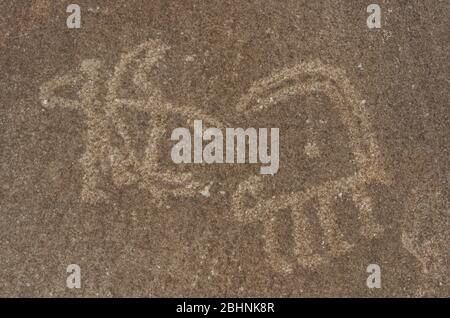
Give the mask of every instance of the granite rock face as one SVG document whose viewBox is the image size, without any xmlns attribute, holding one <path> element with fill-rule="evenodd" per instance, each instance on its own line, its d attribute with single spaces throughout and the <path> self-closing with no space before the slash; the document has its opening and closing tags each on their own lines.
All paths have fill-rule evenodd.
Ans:
<svg viewBox="0 0 450 318">
<path fill-rule="evenodd" d="M 45 0 L 24 2 L 6 1 L 0 2 L 0 89 L 0 297 L 218 297 L 298 297 L 353 296 L 376 297 L 426 296 L 449 297 L 450 214 L 449 209 L 449 85 L 450 81 L 449 36 L 450 3 L 446 1 L 380 1 L 381 28 L 367 28 L 367 1 L 137 1 L 76 1 L 81 10 L 81 29 L 67 28 L 67 3 Z M 173 164 L 171 132 L 178 127 L 192 128 L 193 120 L 202 120 L 205 127 L 279 128 L 279 169 L 275 175 L 260 175 L 258 164 Z M 66 286 L 68 264 L 80 265 L 81 288 L 70 289 Z M 368 265 L 377 264 L 381 271 L 381 288 L 367 288 Z"/>
</svg>

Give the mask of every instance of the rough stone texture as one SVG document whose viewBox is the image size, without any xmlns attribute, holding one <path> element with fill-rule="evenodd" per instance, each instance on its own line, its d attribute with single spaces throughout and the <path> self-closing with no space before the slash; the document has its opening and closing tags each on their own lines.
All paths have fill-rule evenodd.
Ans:
<svg viewBox="0 0 450 318">
<path fill-rule="evenodd" d="M 331 296 L 449 296 L 449 93 L 450 73 L 449 42 L 450 1 L 378 1 L 382 9 L 382 29 L 369 30 L 366 25 L 368 1 L 221 1 L 77 1 L 82 10 L 82 29 L 70 30 L 66 28 L 66 1 L 0 1 L 0 165 L 0 297 L 175 296 L 272 296 L 276 297 Z M 180 126 L 191 127 L 192 118 L 234 127 L 280 127 L 280 171 L 273 177 L 259 175 L 256 165 L 173 165 L 170 160 L 170 130 Z M 281 87 L 268 87 L 281 71 L 288 80 L 280 84 L 285 94 L 261 112 L 257 110 L 262 100 Z M 73 262 L 82 266 L 82 289 L 66 289 L 66 267 Z M 368 289 L 366 267 L 375 262 L 382 270 L 382 289 Z M 345 123 L 348 109 L 362 111 L 354 132 Z M 154 148 L 147 147 L 155 124 L 167 124 Z M 352 145 L 361 143 L 365 159 L 358 159 Z M 244 205 L 237 200 L 249 193 L 255 197 Z M 123 100 L 139 100 L 135 106 L 127 106 Z M 252 97 L 246 107 L 242 106 L 246 95 Z M 310 88 L 323 83 L 324 90 Z"/>
</svg>

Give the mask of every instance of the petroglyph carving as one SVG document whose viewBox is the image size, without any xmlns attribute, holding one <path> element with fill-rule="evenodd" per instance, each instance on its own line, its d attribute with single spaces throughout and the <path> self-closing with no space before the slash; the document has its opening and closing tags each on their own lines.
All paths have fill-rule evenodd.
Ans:
<svg viewBox="0 0 450 318">
<path fill-rule="evenodd" d="M 78 71 L 54 78 L 41 87 L 40 100 L 45 108 L 62 107 L 79 111 L 86 120 L 87 128 L 85 140 L 86 150 L 80 161 L 83 168 L 83 178 L 81 196 L 84 202 L 96 203 L 110 201 L 104 180 L 109 180 L 118 187 L 133 184 L 152 193 L 156 202 L 161 203 L 168 194 L 180 196 L 196 196 L 204 186 L 189 172 L 177 173 L 163 170 L 159 164 L 161 144 L 167 130 L 168 120 L 174 116 L 181 116 L 189 126 L 196 119 L 201 119 L 214 127 L 223 128 L 228 125 L 211 117 L 192 107 L 178 107 L 165 100 L 155 84 L 147 77 L 152 68 L 157 68 L 168 47 L 158 41 L 151 40 L 140 45 L 130 52 L 123 55 L 114 70 L 113 76 L 106 82 L 107 93 L 105 97 L 100 96 L 102 62 L 98 60 L 85 60 Z M 372 201 L 366 186 L 374 182 L 389 184 L 389 179 L 383 169 L 380 152 L 373 133 L 364 103 L 354 90 L 344 72 L 318 62 L 309 62 L 285 69 L 255 83 L 237 104 L 236 109 L 240 112 L 255 114 L 270 107 L 277 107 L 279 103 L 292 97 L 319 91 L 329 97 L 349 132 L 349 141 L 358 169 L 353 175 L 313 186 L 304 191 L 277 196 L 268 199 L 263 186 L 264 176 L 253 176 L 241 183 L 232 197 L 232 210 L 235 217 L 242 222 L 262 222 L 264 226 L 265 250 L 274 269 L 283 273 L 291 273 L 296 265 L 278 252 L 279 246 L 276 234 L 273 214 L 280 209 L 291 209 L 293 222 L 294 255 L 298 265 L 309 267 L 324 263 L 333 257 L 342 256 L 354 246 L 346 240 L 337 223 L 336 216 L 331 207 L 332 199 L 339 193 L 350 193 L 360 213 L 361 226 L 360 231 L 365 237 L 370 238 L 380 234 L 383 230 L 374 218 Z M 143 112 L 151 118 L 151 127 L 143 155 L 139 154 L 133 146 L 134 135 L 130 132 L 130 126 L 122 114 L 124 110 Z M 325 253 L 319 253 L 313 249 L 308 224 L 308 218 L 305 214 L 305 205 L 312 199 L 318 199 L 317 214 L 328 249 Z M 320 158 L 316 137 L 312 130 L 305 151 L 311 159 Z M 131 73 L 133 86 L 140 92 L 132 98 L 121 96 L 126 75 Z M 59 96 L 56 91 L 65 86 L 75 87 L 80 84 L 79 99 L 72 99 Z M 257 203 L 252 207 L 245 206 L 243 198 L 249 195 L 257 199 Z M 120 137 L 121 145 L 116 145 L 111 141 L 114 134 Z"/>
<path fill-rule="evenodd" d="M 360 213 L 362 223 L 360 233 L 369 239 L 380 234 L 383 230 L 374 217 L 373 204 L 366 186 L 373 182 L 389 184 L 389 180 L 384 171 L 381 161 L 381 155 L 372 130 L 364 103 L 352 87 L 344 72 L 316 61 L 298 64 L 294 67 L 285 69 L 255 83 L 241 99 L 237 106 L 237 111 L 257 113 L 270 107 L 279 107 L 280 103 L 296 96 L 319 92 L 328 96 L 349 132 L 349 141 L 358 169 L 353 175 L 314 186 L 304 191 L 283 195 L 269 199 L 262 191 L 263 176 L 252 177 L 240 184 L 232 202 L 233 210 L 237 218 L 244 222 L 262 221 L 265 231 L 265 249 L 275 270 L 285 273 L 293 272 L 294 264 L 278 252 L 280 248 L 275 231 L 274 218 L 275 210 L 290 209 L 293 221 L 294 255 L 299 265 L 308 267 L 323 263 L 330 259 L 344 254 L 352 248 L 352 244 L 346 241 L 339 227 L 331 205 L 336 195 L 347 193 L 351 194 L 354 202 Z M 318 219 L 322 229 L 324 240 L 328 247 L 327 253 L 319 253 L 312 250 L 310 227 L 308 223 L 308 218 L 304 213 L 304 205 L 315 197 L 318 201 Z M 309 133 L 313 140 L 308 141 L 307 155 L 313 158 L 321 156 L 315 147 L 316 141 L 313 133 Z M 247 207 L 243 204 L 245 195 L 256 199 L 257 203 L 252 207 Z"/>
<path fill-rule="evenodd" d="M 448 222 L 438 222 L 444 218 L 450 220 L 449 200 L 442 188 L 437 184 L 426 182 L 415 187 L 412 191 L 411 196 L 408 200 L 406 206 L 408 217 L 403 220 L 402 228 L 401 241 L 405 249 L 409 251 L 418 261 L 421 267 L 421 272 L 441 282 L 448 280 L 449 269 L 448 264 L 448 260 L 450 257 L 450 252 L 448 244 L 450 240 L 450 232 Z"/>
<path fill-rule="evenodd" d="M 160 156 L 160 145 L 166 131 L 167 119 L 176 114 L 181 115 L 189 126 L 197 118 L 201 118 L 206 122 L 217 127 L 223 127 L 222 123 L 194 108 L 185 108 L 177 107 L 163 100 L 161 93 L 147 77 L 146 72 L 157 66 L 168 47 L 157 41 L 147 41 L 132 51 L 123 55 L 115 68 L 112 78 L 107 81 L 107 94 L 103 104 L 99 95 L 101 62 L 97 60 L 86 60 L 82 62 L 79 72 L 72 72 L 62 76 L 58 76 L 41 87 L 40 100 L 45 108 L 61 107 L 80 111 L 86 118 L 87 129 L 85 141 L 86 150 L 80 162 L 83 167 L 82 201 L 94 203 L 110 200 L 102 185 L 107 175 L 111 176 L 112 182 L 117 186 L 135 184 L 151 192 L 157 202 L 168 194 L 179 196 L 193 196 L 203 186 L 196 182 L 190 173 L 175 173 L 158 169 L 158 160 Z M 143 157 L 138 156 L 132 144 L 132 137 L 127 124 L 120 114 L 122 110 L 146 112 L 152 119 L 151 129 Z M 144 97 L 140 99 L 122 98 L 119 93 L 125 76 L 134 65 L 133 84 L 142 92 Z M 66 86 L 74 87 L 81 83 L 82 87 L 78 94 L 78 100 L 58 96 L 57 90 Z M 118 134 L 124 143 L 120 146 L 114 146 L 111 141 L 113 133 Z"/>
</svg>

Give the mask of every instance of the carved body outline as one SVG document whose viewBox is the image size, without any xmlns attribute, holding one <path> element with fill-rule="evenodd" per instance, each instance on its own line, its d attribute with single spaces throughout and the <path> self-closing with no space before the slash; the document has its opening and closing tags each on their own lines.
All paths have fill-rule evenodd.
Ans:
<svg viewBox="0 0 450 318">
<path fill-rule="evenodd" d="M 353 247 L 345 241 L 342 234 L 337 227 L 335 217 L 330 210 L 329 204 L 332 197 L 337 191 L 352 193 L 355 203 L 366 219 L 361 231 L 367 238 L 381 234 L 382 229 L 376 222 L 372 209 L 372 203 L 365 186 L 370 182 L 390 183 L 381 163 L 381 155 L 372 130 L 364 105 L 342 70 L 315 61 L 295 65 L 254 83 L 246 94 L 241 98 L 236 107 L 238 112 L 253 111 L 266 108 L 294 95 L 317 91 L 327 94 L 340 107 L 339 112 L 352 137 L 350 141 L 359 169 L 354 175 L 311 188 L 304 192 L 284 195 L 274 199 L 262 200 L 253 208 L 249 209 L 244 208 L 241 201 L 243 193 L 249 190 L 249 184 L 257 187 L 259 177 L 253 177 L 241 183 L 232 199 L 232 211 L 236 218 L 243 222 L 265 221 L 265 250 L 274 269 L 283 273 L 291 273 L 295 267 L 278 253 L 271 211 L 285 207 L 293 207 L 294 219 L 297 229 L 294 233 L 295 244 L 294 253 L 300 266 L 316 266 L 333 257 L 340 256 Z M 202 118 L 220 128 L 227 125 L 208 116 L 199 110 L 177 107 L 163 100 L 159 91 L 153 84 L 144 80 L 145 73 L 150 68 L 156 66 L 168 47 L 156 40 L 150 40 L 140 45 L 132 51 L 123 55 L 115 68 L 113 76 L 107 83 L 107 93 L 105 106 L 98 100 L 96 86 L 100 82 L 99 70 L 102 64 L 99 60 L 84 60 L 81 65 L 81 74 L 72 73 L 56 77 L 42 86 L 40 98 L 44 107 L 52 108 L 58 106 L 81 111 L 87 118 L 86 152 L 80 160 L 84 171 L 81 196 L 84 202 L 97 203 L 109 200 L 108 195 L 101 188 L 101 180 L 107 170 L 111 169 L 113 182 L 118 186 L 141 181 L 139 186 L 150 190 L 159 203 L 168 194 L 190 196 L 196 194 L 200 185 L 190 173 L 176 174 L 158 171 L 158 143 L 164 131 L 164 125 L 156 126 L 152 133 L 146 151 L 144 162 L 138 160 L 133 152 L 125 123 L 118 114 L 119 108 L 126 107 L 164 116 L 172 114 L 181 114 L 189 121 Z M 321 193 L 319 216 L 326 240 L 330 243 L 338 241 L 339 245 L 330 244 L 331 248 L 325 258 L 311 250 L 310 246 L 298 242 L 308 240 L 300 229 L 306 227 L 300 209 L 309 199 Z M 134 100 L 118 98 L 117 93 L 121 78 L 126 71 L 126 67 L 137 59 L 140 54 L 144 56 L 133 79 L 134 83 L 142 89 L 150 93 L 147 100 Z M 85 79 L 81 92 L 81 99 L 77 101 L 58 97 L 53 93 L 56 88 L 65 85 L 72 85 Z M 108 143 L 109 127 L 111 122 L 123 140 L 128 153 L 122 153 Z M 172 190 L 154 184 L 155 180 L 169 180 L 179 188 Z M 258 98 L 262 93 L 277 87 L 282 87 L 266 97 Z M 124 166 L 131 166 L 135 174 L 119 169 Z M 300 78 L 305 75 L 310 76 L 309 80 L 304 81 Z M 361 120 L 362 126 L 355 125 L 355 120 Z M 350 110 L 343 107 L 349 100 Z M 292 81 L 287 88 L 281 84 Z M 364 151 L 365 145 L 369 151 Z"/>
</svg>

